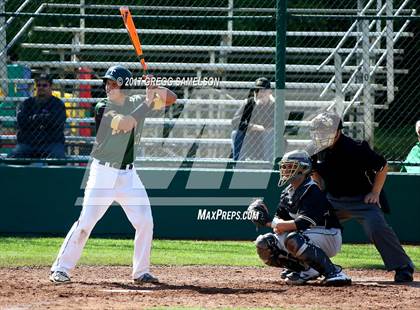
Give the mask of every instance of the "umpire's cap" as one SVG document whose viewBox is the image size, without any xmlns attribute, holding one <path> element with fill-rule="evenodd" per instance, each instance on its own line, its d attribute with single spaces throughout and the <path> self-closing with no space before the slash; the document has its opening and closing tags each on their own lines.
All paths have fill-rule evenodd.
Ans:
<svg viewBox="0 0 420 310">
<path fill-rule="evenodd" d="M 117 82 L 123 89 L 126 84 L 127 86 L 127 79 L 129 79 L 132 77 L 132 73 L 128 69 L 123 66 L 119 65 L 118 65 L 110 67 L 106 72 L 105 75 L 101 77 L 102 79 L 105 84 L 107 79 L 112 80 Z"/>
<path fill-rule="evenodd" d="M 323 112 L 319 114 L 311 121 L 310 128 L 311 130 L 324 129 L 331 129 L 335 131 L 343 128 L 343 125 L 342 120 L 340 116 L 333 112 Z"/>
<path fill-rule="evenodd" d="M 255 89 L 270 89 L 271 87 L 270 81 L 267 78 L 263 77 L 259 77 L 255 82 Z"/>
</svg>

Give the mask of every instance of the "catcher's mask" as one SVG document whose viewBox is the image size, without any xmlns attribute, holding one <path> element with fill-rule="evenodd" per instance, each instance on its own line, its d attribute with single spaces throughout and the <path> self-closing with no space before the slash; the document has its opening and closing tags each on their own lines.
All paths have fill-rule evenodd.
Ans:
<svg viewBox="0 0 420 310">
<path fill-rule="evenodd" d="M 285 154 L 280 162 L 280 177 L 278 185 L 279 187 L 299 177 L 308 175 L 311 171 L 312 165 L 309 155 L 306 151 L 300 150 L 295 150 Z"/>
<path fill-rule="evenodd" d="M 341 118 L 336 114 L 332 112 L 323 112 L 315 117 L 311 122 L 310 127 L 310 132 L 311 138 L 317 151 L 330 147 L 334 142 L 338 130 L 342 129 L 343 127 Z"/>
</svg>

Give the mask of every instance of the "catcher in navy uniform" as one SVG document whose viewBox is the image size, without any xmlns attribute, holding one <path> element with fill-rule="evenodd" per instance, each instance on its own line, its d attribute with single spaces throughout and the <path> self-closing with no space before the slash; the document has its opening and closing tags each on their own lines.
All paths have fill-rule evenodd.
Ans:
<svg viewBox="0 0 420 310">
<path fill-rule="evenodd" d="M 341 267 L 333 264 L 330 259 L 340 251 L 342 242 L 341 227 L 335 215 L 331 206 L 315 182 L 310 178 L 311 168 L 311 161 L 309 155 L 306 151 L 295 150 L 285 154 L 280 163 L 280 177 L 279 186 L 290 183 L 282 192 L 279 205 L 275 216 L 271 221 L 267 208 L 262 200 L 256 200 L 248 208 L 248 213 L 253 213 L 254 223 L 261 226 L 272 227 L 274 232 L 258 236 L 255 242 L 258 255 L 264 263 L 270 266 L 287 268 L 280 274 L 287 284 L 300 285 L 323 276 L 322 283 L 329 286 L 339 286 L 351 284 L 351 279 L 342 271 Z"/>
</svg>

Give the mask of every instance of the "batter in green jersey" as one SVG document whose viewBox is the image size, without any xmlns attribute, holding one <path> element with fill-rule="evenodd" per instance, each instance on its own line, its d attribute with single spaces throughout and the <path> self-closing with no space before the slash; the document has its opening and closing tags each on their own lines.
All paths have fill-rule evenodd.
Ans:
<svg viewBox="0 0 420 310">
<path fill-rule="evenodd" d="M 120 204 L 135 230 L 133 265 L 132 277 L 135 283 L 155 283 L 159 280 L 150 273 L 150 255 L 153 236 L 153 220 L 150 203 L 147 192 L 136 171 L 133 164 L 135 157 L 135 148 L 139 143 L 145 118 L 151 109 L 160 109 L 175 102 L 177 96 L 166 88 L 150 87 L 146 88 L 146 96 L 128 96 L 124 83 L 132 77 L 131 71 L 121 66 L 114 66 L 108 69 L 103 79 L 108 97 L 98 102 L 95 111 L 97 134 L 90 167 L 88 180 L 86 185 L 82 211 L 78 220 L 74 223 L 62 245 L 58 255 L 51 269 L 50 281 L 57 283 L 70 282 L 70 275 L 81 255 L 86 242 L 93 228 L 114 201 Z"/>
<path fill-rule="evenodd" d="M 101 161 L 113 163 L 114 165 L 125 166 L 134 162 L 136 149 L 140 141 L 143 126 L 145 118 L 151 109 L 146 102 L 146 96 L 135 95 L 134 96 L 126 97 L 122 104 L 115 103 L 107 98 L 102 100 L 96 105 L 95 112 L 95 117 L 97 134 L 92 156 Z M 120 122 L 126 118 L 127 122 L 131 122 L 136 125 L 133 129 L 124 131 L 120 129 L 111 127 L 112 120 L 120 118 Z M 131 117 L 135 118 L 132 121 Z"/>
</svg>

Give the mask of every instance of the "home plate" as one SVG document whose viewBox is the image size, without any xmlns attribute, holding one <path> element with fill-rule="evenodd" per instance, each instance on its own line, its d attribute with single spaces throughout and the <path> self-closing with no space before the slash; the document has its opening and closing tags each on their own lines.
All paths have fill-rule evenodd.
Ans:
<svg viewBox="0 0 420 310">
<path fill-rule="evenodd" d="M 105 290 L 100 290 L 104 292 L 121 293 L 133 293 L 131 292 L 140 293 L 151 293 L 154 291 L 148 290 L 143 290 L 125 289 L 103 289 Z"/>
</svg>

